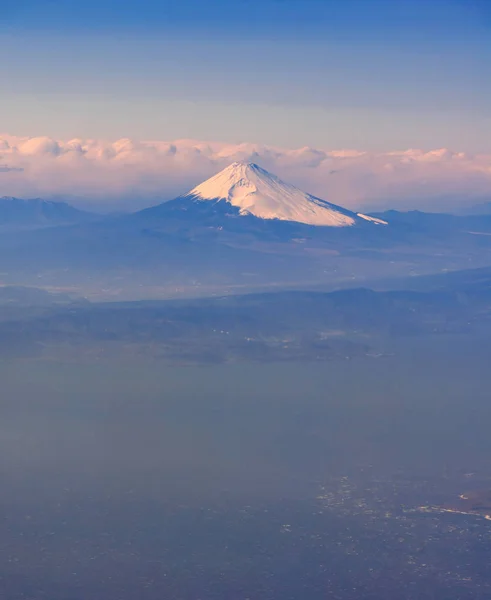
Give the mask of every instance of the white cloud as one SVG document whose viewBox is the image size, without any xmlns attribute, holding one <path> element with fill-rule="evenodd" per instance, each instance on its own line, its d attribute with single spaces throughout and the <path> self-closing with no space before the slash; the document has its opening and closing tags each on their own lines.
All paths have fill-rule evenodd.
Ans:
<svg viewBox="0 0 491 600">
<path fill-rule="evenodd" d="M 491 197 L 491 155 L 475 155 L 443 149 L 430 150 L 412 149 L 382 153 L 371 153 L 350 149 L 328 150 L 313 148 L 286 149 L 254 144 L 232 144 L 191 140 L 159 141 L 144 142 L 127 139 L 110 142 L 90 139 L 56 140 L 46 137 L 18 137 L 0 134 L 0 195 L 82 198 L 95 204 L 136 209 L 183 193 L 235 160 L 251 160 L 307 191 L 333 202 L 352 208 L 379 206 L 431 208 L 437 210 L 449 210 Z"/>
<path fill-rule="evenodd" d="M 35 137 L 22 142 L 15 148 L 16 152 L 22 155 L 46 155 L 58 156 L 62 151 L 61 145 L 56 141 L 48 137 Z"/>
</svg>

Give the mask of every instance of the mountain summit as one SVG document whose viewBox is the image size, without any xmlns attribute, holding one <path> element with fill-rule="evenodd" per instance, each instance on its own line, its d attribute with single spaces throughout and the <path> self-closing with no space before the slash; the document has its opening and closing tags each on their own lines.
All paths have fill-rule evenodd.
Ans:
<svg viewBox="0 0 491 600">
<path fill-rule="evenodd" d="M 252 215 L 258 218 L 291 221 L 317 226 L 346 227 L 366 222 L 386 225 L 384 221 L 353 212 L 306 193 L 293 186 L 282 181 L 277 177 L 253 163 L 243 162 L 236 162 L 196 187 L 179 199 L 191 199 L 195 201 L 225 201 L 238 209 L 240 215 Z"/>
</svg>

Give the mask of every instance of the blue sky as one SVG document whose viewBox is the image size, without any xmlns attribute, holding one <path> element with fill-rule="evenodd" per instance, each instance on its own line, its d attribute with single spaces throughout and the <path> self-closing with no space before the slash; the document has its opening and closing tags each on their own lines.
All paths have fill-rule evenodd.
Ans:
<svg viewBox="0 0 491 600">
<path fill-rule="evenodd" d="M 0 106 L 0 131 L 18 135 L 47 135 L 60 138 L 89 137 L 156 139 L 194 138 L 235 142 L 247 141 L 286 146 L 353 147 L 371 150 L 414 147 L 433 148 L 443 146 L 466 151 L 491 151 L 491 8 L 487 0 L 143 0 L 11 0 L 0 17 Z"/>
</svg>

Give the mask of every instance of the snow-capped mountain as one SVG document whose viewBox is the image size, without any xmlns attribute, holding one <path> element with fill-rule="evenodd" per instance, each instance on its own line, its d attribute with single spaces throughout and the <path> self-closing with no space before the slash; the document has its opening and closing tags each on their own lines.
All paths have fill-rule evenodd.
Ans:
<svg viewBox="0 0 491 600">
<path fill-rule="evenodd" d="M 359 213 L 358 214 L 304 192 L 294 186 L 282 181 L 277 177 L 253 163 L 236 162 L 196 187 L 177 200 L 181 201 L 187 199 L 197 202 L 217 202 L 224 201 L 237 208 L 240 215 L 252 215 L 261 219 L 274 219 L 284 221 L 291 221 L 315 226 L 346 227 L 368 222 L 379 225 L 387 225 L 385 221 Z"/>
</svg>

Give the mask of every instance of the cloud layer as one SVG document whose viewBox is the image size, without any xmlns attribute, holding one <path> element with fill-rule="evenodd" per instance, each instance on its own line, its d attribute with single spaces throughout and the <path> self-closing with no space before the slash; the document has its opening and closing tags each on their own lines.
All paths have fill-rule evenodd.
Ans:
<svg viewBox="0 0 491 600">
<path fill-rule="evenodd" d="M 190 140 L 140 142 L 123 138 L 114 142 L 76 139 L 65 141 L 44 137 L 21 137 L 0 135 L 0 196 L 39 197 L 62 197 L 106 209 L 136 209 L 169 199 L 183 193 L 236 160 L 251 160 L 306 191 L 349 208 L 373 208 L 377 207 L 420 208 L 445 211 L 459 209 L 491 198 L 491 154 L 471 154 L 442 149 L 428 151 L 417 149 L 379 153 L 372 153 L 354 150 L 327 150 L 312 148 L 287 149 L 253 144 L 231 144 Z"/>
</svg>

